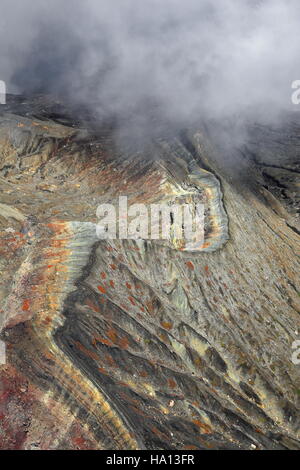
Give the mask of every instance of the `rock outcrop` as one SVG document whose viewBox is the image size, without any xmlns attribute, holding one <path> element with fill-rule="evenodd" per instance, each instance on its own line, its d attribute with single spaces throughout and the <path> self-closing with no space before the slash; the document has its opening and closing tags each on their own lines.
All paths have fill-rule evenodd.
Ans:
<svg viewBox="0 0 300 470">
<path fill-rule="evenodd" d="M 300 333 L 299 300 L 299 225 L 297 214 L 299 195 L 299 125 L 291 120 L 283 128 L 253 127 L 244 146 L 224 150 L 205 127 L 174 136 L 162 137 L 140 149 L 122 151 L 115 143 L 113 126 L 95 125 L 43 96 L 30 99 L 13 97 L 0 109 L 1 189 L 0 214 L 1 233 L 1 336 L 6 345 L 6 364 L 0 366 L 0 448 L 21 449 L 86 449 L 300 449 L 300 366 L 292 362 L 292 345 Z M 119 195 L 128 197 L 129 203 L 200 202 L 205 206 L 205 239 L 201 246 L 188 246 L 173 240 L 167 243 L 157 240 L 98 240 L 96 233 L 96 208 L 101 203 L 117 203 Z"/>
</svg>

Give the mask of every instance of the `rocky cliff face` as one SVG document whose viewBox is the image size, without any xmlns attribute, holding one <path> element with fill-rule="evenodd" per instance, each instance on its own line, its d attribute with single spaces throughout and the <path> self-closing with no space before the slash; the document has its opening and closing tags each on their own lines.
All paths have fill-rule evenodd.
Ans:
<svg viewBox="0 0 300 470">
<path fill-rule="evenodd" d="M 245 144 L 238 149 L 224 150 L 211 131 L 204 128 L 158 139 L 137 150 L 121 150 L 115 143 L 113 126 L 98 126 L 45 97 L 30 99 L 14 97 L 0 109 L 1 189 L 0 217 L 1 231 L 1 329 L 6 348 L 6 364 L 0 366 L 0 447 L 10 449 L 146 449 L 300 449 L 300 366 L 292 362 L 292 343 L 299 338 L 299 226 L 298 222 L 300 125 L 290 119 L 284 128 L 253 127 Z M 103 202 L 116 203 L 120 195 L 128 195 L 129 202 L 156 203 L 169 201 L 202 202 L 205 206 L 205 240 L 201 246 L 192 248 L 174 240 L 167 244 L 157 240 L 99 240 L 96 235 L 96 207 Z"/>
</svg>

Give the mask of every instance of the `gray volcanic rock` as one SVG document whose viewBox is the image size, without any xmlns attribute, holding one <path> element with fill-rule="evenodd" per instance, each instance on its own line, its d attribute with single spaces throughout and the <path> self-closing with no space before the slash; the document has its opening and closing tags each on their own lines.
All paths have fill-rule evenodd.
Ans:
<svg viewBox="0 0 300 470">
<path fill-rule="evenodd" d="M 7 355 L 6 365 L 0 366 L 0 448 L 85 449 L 300 449 L 300 366 L 292 362 L 292 346 L 300 331 L 299 303 L 299 228 L 297 202 L 299 198 L 299 125 L 290 119 L 284 128 L 252 127 L 247 143 L 237 149 L 226 150 L 213 135 L 218 131 L 202 128 L 176 135 L 165 135 L 134 150 L 117 147 L 114 125 L 97 124 L 89 115 L 79 118 L 77 112 L 45 97 L 11 97 L 7 106 L 0 107 L 1 189 L 0 213 L 1 233 L 1 286 L 2 304 L 0 322 Z M 167 244 L 159 240 L 99 240 L 96 235 L 96 208 L 101 203 L 117 203 L 119 195 L 127 195 L 130 203 L 201 202 L 205 205 L 205 238 L 203 246 L 191 250 L 174 239 Z"/>
</svg>

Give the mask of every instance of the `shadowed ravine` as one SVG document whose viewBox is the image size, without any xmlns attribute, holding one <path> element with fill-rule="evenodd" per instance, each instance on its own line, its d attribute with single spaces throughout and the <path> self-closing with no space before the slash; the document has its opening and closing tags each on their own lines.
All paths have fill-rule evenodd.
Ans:
<svg viewBox="0 0 300 470">
<path fill-rule="evenodd" d="M 300 449 L 299 405 L 300 401 L 300 366 L 292 363 L 292 343 L 299 338 L 299 224 L 298 220 L 300 125 L 291 117 L 284 128 L 252 127 L 247 142 L 239 148 L 224 149 L 213 132 L 205 128 L 153 140 L 142 149 L 122 152 L 115 144 L 114 128 L 102 125 L 97 127 L 86 119 L 74 119 L 71 111 L 43 97 L 33 99 L 13 98 L 0 109 L 1 187 L 0 215 L 1 233 L 1 309 L 0 324 L 7 354 L 6 364 L 0 367 L 0 448 L 19 449 Z M 98 240 L 95 229 L 97 205 L 105 202 L 116 203 L 120 195 L 127 195 L 130 203 L 148 204 L 173 200 L 204 203 L 206 220 L 204 245 L 192 251 L 176 242 L 117 240 Z"/>
</svg>

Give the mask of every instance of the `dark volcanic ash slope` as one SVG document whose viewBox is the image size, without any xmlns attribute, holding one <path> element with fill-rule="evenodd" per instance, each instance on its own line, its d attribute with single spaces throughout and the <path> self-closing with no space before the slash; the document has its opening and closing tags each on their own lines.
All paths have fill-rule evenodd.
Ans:
<svg viewBox="0 0 300 470">
<path fill-rule="evenodd" d="M 297 215 L 300 126 L 292 121 L 285 129 L 252 128 L 248 144 L 226 156 L 208 131 L 186 132 L 179 137 L 158 139 L 143 150 L 122 152 L 116 147 L 113 126 L 92 128 L 91 123 L 74 119 L 68 110 L 46 98 L 38 97 L 31 100 L 16 97 L 0 110 L 1 186 L 0 218 L 1 228 L 1 317 L 2 339 L 6 342 L 7 362 L 1 367 L 0 430 L 0 448 L 85 449 L 173 449 L 299 449 L 300 366 L 292 363 L 292 346 L 300 331 L 299 308 L 299 231 Z M 102 202 L 116 202 L 119 195 L 128 195 L 130 202 L 199 201 L 205 203 L 207 223 L 203 251 L 191 251 L 173 241 L 169 246 L 157 241 L 98 240 L 95 231 L 97 205 Z"/>
</svg>

